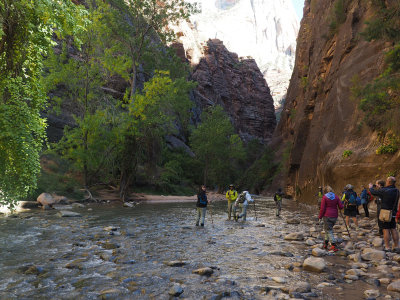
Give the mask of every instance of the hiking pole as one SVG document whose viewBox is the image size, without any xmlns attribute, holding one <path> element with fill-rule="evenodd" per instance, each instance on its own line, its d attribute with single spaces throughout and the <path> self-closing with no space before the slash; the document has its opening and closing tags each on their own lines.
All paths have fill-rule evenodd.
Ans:
<svg viewBox="0 0 400 300">
<path fill-rule="evenodd" d="M 354 243 L 351 237 L 347 224 L 345 220 L 341 211 L 342 210 L 338 210 L 344 222 L 346 228 L 349 235 L 350 240 L 353 244 L 353 249 L 354 247 Z"/>
<path fill-rule="evenodd" d="M 255 199 L 253 202 L 254 206 L 255 219 L 257 222 L 257 215 L 256 210 Z"/>
</svg>

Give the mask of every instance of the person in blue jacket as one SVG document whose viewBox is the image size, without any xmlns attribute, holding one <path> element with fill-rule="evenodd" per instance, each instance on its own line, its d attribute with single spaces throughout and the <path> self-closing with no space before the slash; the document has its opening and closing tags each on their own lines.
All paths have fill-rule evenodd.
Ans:
<svg viewBox="0 0 400 300">
<path fill-rule="evenodd" d="M 199 226 L 200 217 L 201 218 L 201 222 L 200 225 L 203 226 L 204 226 L 205 218 L 207 207 L 208 202 L 206 193 L 206 189 L 205 185 L 202 185 L 199 189 L 199 191 L 197 195 L 197 201 L 196 205 L 197 209 L 197 215 L 196 226 Z"/>
</svg>

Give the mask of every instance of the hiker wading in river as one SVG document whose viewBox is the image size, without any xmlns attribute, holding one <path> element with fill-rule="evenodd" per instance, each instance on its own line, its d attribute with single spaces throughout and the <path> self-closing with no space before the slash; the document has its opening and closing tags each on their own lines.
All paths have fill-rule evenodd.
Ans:
<svg viewBox="0 0 400 300">
<path fill-rule="evenodd" d="M 235 221 L 238 221 L 239 218 L 243 218 L 243 221 L 246 221 L 247 212 L 247 208 L 249 204 L 249 203 L 254 201 L 248 191 L 243 191 L 239 196 L 235 202 L 233 210 L 234 217 Z M 241 213 L 237 215 L 236 212 L 238 209 L 239 208 L 241 209 Z"/>
<path fill-rule="evenodd" d="M 392 250 L 400 254 L 399 243 L 399 235 L 396 228 L 396 222 L 395 218 L 398 210 L 399 190 L 395 186 L 396 181 L 395 177 L 390 176 L 386 180 L 386 186 L 379 189 L 373 187 L 372 183 L 369 184 L 371 194 L 379 197 L 382 199 L 379 219 L 384 222 L 382 223 L 384 243 L 384 251 L 390 251 L 390 236 L 393 239 Z M 391 216 L 390 220 L 386 221 L 382 219 L 381 215 L 384 210 L 391 211 Z"/>
<path fill-rule="evenodd" d="M 206 192 L 206 188 L 203 184 L 199 189 L 199 191 L 197 195 L 197 201 L 196 205 L 197 209 L 197 213 L 196 226 L 199 226 L 200 217 L 201 218 L 201 222 L 200 225 L 203 226 L 204 226 L 205 218 L 207 207 L 208 202 Z"/>
<path fill-rule="evenodd" d="M 323 248 L 334 252 L 338 251 L 336 244 L 336 240 L 333 231 L 333 227 L 337 221 L 338 215 L 338 210 L 344 207 L 338 196 L 334 194 L 333 189 L 329 186 L 325 186 L 325 194 L 322 198 L 319 216 L 318 218 L 319 220 L 323 219 L 324 224 L 325 238 Z M 327 249 L 330 241 L 331 247 Z"/>
<path fill-rule="evenodd" d="M 274 200 L 276 207 L 276 216 L 279 217 L 280 215 L 282 204 L 282 198 L 284 195 L 281 188 L 278 188 L 277 192 L 274 195 Z"/>
<path fill-rule="evenodd" d="M 231 220 L 231 217 L 234 203 L 238 197 L 238 194 L 236 190 L 234 189 L 234 185 L 232 184 L 230 184 L 229 189 L 226 194 L 226 197 L 228 201 L 228 220 Z"/>
</svg>

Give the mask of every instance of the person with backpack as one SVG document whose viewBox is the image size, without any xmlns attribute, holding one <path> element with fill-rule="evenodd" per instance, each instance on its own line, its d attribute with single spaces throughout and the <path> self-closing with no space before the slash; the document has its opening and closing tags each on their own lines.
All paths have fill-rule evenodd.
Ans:
<svg viewBox="0 0 400 300">
<path fill-rule="evenodd" d="M 354 188 L 351 184 L 347 184 L 342 199 L 344 206 L 344 215 L 346 216 L 345 221 L 347 226 L 350 227 L 350 219 L 351 217 L 354 223 L 355 223 L 356 229 L 358 229 L 357 212 L 357 195 L 355 191 L 352 189 Z"/>
<path fill-rule="evenodd" d="M 368 205 L 370 200 L 370 194 L 366 187 L 363 185 L 361 186 L 362 190 L 360 197 L 361 199 L 361 204 L 363 207 L 365 213 L 365 217 L 369 217 Z"/>
<path fill-rule="evenodd" d="M 320 220 L 323 219 L 324 224 L 325 238 L 323 248 L 334 252 L 339 251 L 336 244 L 336 240 L 333 231 L 333 227 L 337 221 L 338 215 L 338 210 L 344 207 L 338 196 L 334 194 L 333 189 L 329 186 L 325 186 L 325 194 L 322 198 L 322 200 L 318 219 Z M 328 247 L 330 242 L 330 246 L 329 250 Z"/>
<path fill-rule="evenodd" d="M 233 212 L 234 218 L 236 222 L 237 222 L 239 218 L 243 218 L 243 221 L 246 221 L 247 212 L 247 208 L 249 204 L 249 203 L 254 201 L 251 197 L 250 193 L 247 191 L 243 191 L 236 200 L 234 205 Z M 241 213 L 238 215 L 237 216 L 236 212 L 238 209 L 239 208 L 241 209 Z"/>
<path fill-rule="evenodd" d="M 204 226 L 205 218 L 207 207 L 208 202 L 206 193 L 206 189 L 205 185 L 202 185 L 199 189 L 199 191 L 197 195 L 197 201 L 196 205 L 197 209 L 197 213 L 196 226 L 200 226 L 199 225 L 200 218 L 201 218 L 201 222 L 200 224 L 202 227 Z"/>
<path fill-rule="evenodd" d="M 319 186 L 318 189 L 318 191 L 316 195 L 318 200 L 317 199 L 318 207 L 322 206 L 321 205 L 322 199 L 324 195 L 323 192 L 323 190 L 321 186 Z"/>
<path fill-rule="evenodd" d="M 375 201 L 377 208 L 377 219 L 379 231 L 379 234 L 382 238 L 383 234 L 383 223 L 380 219 L 379 221 L 379 216 L 381 208 L 382 200 L 379 196 L 376 196 Z M 373 188 L 376 189 L 380 189 L 384 187 L 385 185 L 385 181 L 383 180 L 378 180 L 374 186 L 373 184 Z"/>
<path fill-rule="evenodd" d="M 384 246 L 384 251 L 390 251 L 390 242 L 391 236 L 393 240 L 392 251 L 400 254 L 399 243 L 399 235 L 396 229 L 396 218 L 398 222 L 400 219 L 400 214 L 398 214 L 399 190 L 395 186 L 396 181 L 395 177 L 390 176 L 386 180 L 386 186 L 379 189 L 373 187 L 372 183 L 369 184 L 371 194 L 380 197 L 382 200 L 379 218 L 383 222 L 382 226 L 383 230 Z M 388 220 L 385 220 L 385 217 L 388 217 Z"/>
<path fill-rule="evenodd" d="M 229 189 L 226 194 L 226 197 L 228 201 L 228 220 L 231 220 L 231 216 L 233 208 L 233 206 L 238 197 L 238 193 L 237 192 L 234 188 L 234 186 L 235 185 L 231 184 L 229 185 Z"/>
<path fill-rule="evenodd" d="M 282 198 L 284 195 L 281 188 L 278 188 L 277 192 L 274 195 L 274 199 L 276 207 L 276 216 L 279 217 L 280 215 L 282 204 Z"/>
</svg>

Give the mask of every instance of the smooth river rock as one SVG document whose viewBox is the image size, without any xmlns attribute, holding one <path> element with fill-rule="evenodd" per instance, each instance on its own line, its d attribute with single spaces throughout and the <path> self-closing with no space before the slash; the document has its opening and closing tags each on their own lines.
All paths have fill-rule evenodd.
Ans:
<svg viewBox="0 0 400 300">
<path fill-rule="evenodd" d="M 380 296 L 380 294 L 379 290 L 371 289 L 367 290 L 365 290 L 364 293 L 365 297 L 368 298 L 375 298 Z"/>
<path fill-rule="evenodd" d="M 184 291 L 182 287 L 178 285 L 173 285 L 175 286 L 171 287 L 168 293 L 170 295 L 174 297 L 177 297 L 181 295 Z"/>
<path fill-rule="evenodd" d="M 60 210 L 58 213 L 59 216 L 62 217 L 81 217 L 81 214 L 80 214 L 76 212 L 68 211 L 64 210 Z"/>
<path fill-rule="evenodd" d="M 203 267 L 205 268 L 200 268 L 193 271 L 192 273 L 197 274 L 204 276 L 211 276 L 209 275 L 213 274 L 213 269 L 209 267 Z"/>
<path fill-rule="evenodd" d="M 296 293 L 306 293 L 311 291 L 311 285 L 307 282 L 303 282 L 302 281 L 295 283 L 294 286 L 289 289 L 289 293 L 291 294 Z"/>
<path fill-rule="evenodd" d="M 364 248 L 361 255 L 361 258 L 366 261 L 379 261 L 385 258 L 386 256 L 385 252 L 380 250 L 378 250 L 371 248 Z"/>
<path fill-rule="evenodd" d="M 314 248 L 312 251 L 312 255 L 316 257 L 320 257 L 326 255 L 326 251 L 322 249 L 317 247 L 318 248 Z"/>
<path fill-rule="evenodd" d="M 302 241 L 304 239 L 304 235 L 302 233 L 292 232 L 294 233 L 290 233 L 284 237 L 285 240 L 289 240 Z"/>
<path fill-rule="evenodd" d="M 400 292 L 400 279 L 393 281 L 392 283 L 388 285 L 387 290 L 390 291 L 396 292 Z"/>
<path fill-rule="evenodd" d="M 315 272 L 322 272 L 325 268 L 326 267 L 326 263 L 324 259 L 322 258 L 313 257 L 309 257 L 303 261 L 303 269 L 308 271 Z"/>
</svg>

